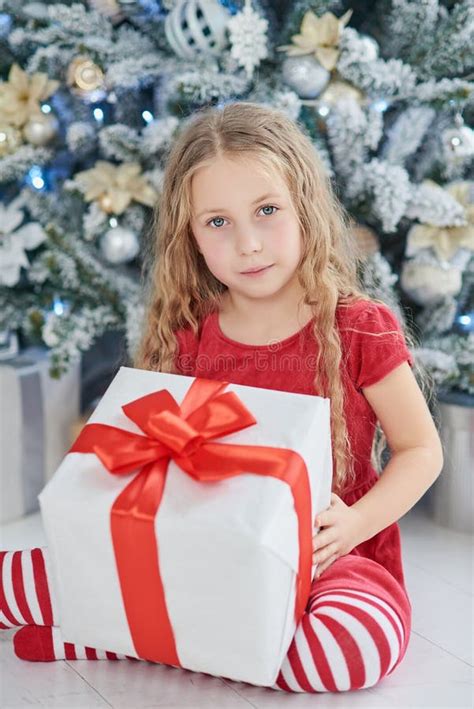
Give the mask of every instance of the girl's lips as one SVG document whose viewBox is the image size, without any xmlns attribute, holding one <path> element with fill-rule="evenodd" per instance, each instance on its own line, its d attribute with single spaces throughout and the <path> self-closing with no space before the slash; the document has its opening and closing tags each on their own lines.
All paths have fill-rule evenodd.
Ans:
<svg viewBox="0 0 474 709">
<path fill-rule="evenodd" d="M 253 271 L 241 272 L 241 275 L 252 276 L 256 276 L 261 274 L 269 270 L 273 265 L 272 263 L 271 265 L 262 268 L 258 270 Z"/>
</svg>

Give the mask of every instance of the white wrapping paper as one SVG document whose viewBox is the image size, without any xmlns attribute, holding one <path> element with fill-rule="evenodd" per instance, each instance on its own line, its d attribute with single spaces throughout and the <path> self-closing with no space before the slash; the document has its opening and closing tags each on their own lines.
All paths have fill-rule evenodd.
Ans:
<svg viewBox="0 0 474 709">
<path fill-rule="evenodd" d="M 186 669 L 264 686 L 273 685 L 295 632 L 294 609 L 299 548 L 296 512 L 290 486 L 279 479 L 247 473 L 218 482 L 204 483 L 196 481 L 170 460 L 162 499 L 155 520 L 161 576 L 180 663 Z M 52 560 L 53 590 L 59 607 L 61 631 L 66 641 L 137 657 L 126 619 L 117 572 L 110 529 L 110 512 L 113 502 L 134 475 L 111 475 L 94 454 L 69 453 L 38 498 Z M 256 419 L 258 424 L 215 440 L 224 443 L 290 448 L 301 455 L 306 463 L 311 486 L 312 518 L 330 504 L 332 469 L 329 399 L 228 383 L 226 391 L 234 391 Z M 109 424 L 136 433 L 143 433 L 124 414 L 120 406 L 152 392 L 167 388 L 179 405 L 195 378 L 121 367 L 88 422 Z"/>
</svg>

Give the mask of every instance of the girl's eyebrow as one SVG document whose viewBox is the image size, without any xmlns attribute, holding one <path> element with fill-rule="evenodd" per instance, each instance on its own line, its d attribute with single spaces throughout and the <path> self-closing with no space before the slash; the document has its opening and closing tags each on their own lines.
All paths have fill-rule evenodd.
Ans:
<svg viewBox="0 0 474 709">
<path fill-rule="evenodd" d="M 263 195 L 252 202 L 251 204 L 254 205 L 261 201 L 271 198 L 275 198 L 282 199 L 281 195 L 277 193 L 268 193 Z M 216 208 L 212 209 L 210 208 L 202 211 L 197 215 L 198 218 L 206 214 L 216 212 L 227 211 L 226 208 Z"/>
</svg>

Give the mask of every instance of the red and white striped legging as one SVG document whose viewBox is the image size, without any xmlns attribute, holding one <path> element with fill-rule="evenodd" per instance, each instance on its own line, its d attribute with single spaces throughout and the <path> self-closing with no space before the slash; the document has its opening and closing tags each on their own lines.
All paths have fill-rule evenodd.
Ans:
<svg viewBox="0 0 474 709">
<path fill-rule="evenodd" d="M 294 692 L 336 692 L 373 687 L 400 664 L 406 652 L 411 628 L 411 606 L 404 590 L 393 576 L 376 561 L 352 554 L 338 558 L 319 578 L 314 580 L 305 613 L 300 622 L 272 689 Z M 31 550 L 0 552 L 1 574 L 0 601 L 0 628 L 23 626 L 14 636 L 15 653 L 22 659 L 41 661 L 60 659 L 136 659 L 106 651 L 64 643 L 57 622 L 57 613 L 48 580 L 48 551 L 45 547 Z"/>
</svg>

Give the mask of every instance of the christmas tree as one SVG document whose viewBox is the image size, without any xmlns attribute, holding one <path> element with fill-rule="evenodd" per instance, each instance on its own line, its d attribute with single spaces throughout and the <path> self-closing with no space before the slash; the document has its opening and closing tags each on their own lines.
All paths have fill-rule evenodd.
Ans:
<svg viewBox="0 0 474 709">
<path fill-rule="evenodd" d="M 5 348 L 17 334 L 21 344 L 38 341 L 51 348 L 53 369 L 57 375 L 107 331 L 123 330 L 130 355 L 138 342 L 142 312 L 142 286 L 154 209 L 160 210 L 160 187 L 167 153 L 182 122 L 197 108 L 239 100 L 255 101 L 281 108 L 304 128 L 322 157 L 340 198 L 353 218 L 354 233 L 361 246 L 361 280 L 368 292 L 390 304 L 404 322 L 408 317 L 421 345 L 413 353 L 430 371 L 440 390 L 474 393 L 473 358 L 474 202 L 472 121 L 474 113 L 474 3 L 470 0 L 460 2 L 381 0 L 376 2 L 228 0 L 98 0 L 70 3 L 5 1 L 0 2 L 0 210 L 0 326 Z"/>
</svg>

